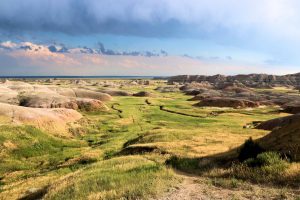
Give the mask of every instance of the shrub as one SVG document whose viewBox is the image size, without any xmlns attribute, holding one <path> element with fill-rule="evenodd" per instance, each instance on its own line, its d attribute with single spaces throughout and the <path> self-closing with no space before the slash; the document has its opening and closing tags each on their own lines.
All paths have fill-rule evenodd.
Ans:
<svg viewBox="0 0 300 200">
<path fill-rule="evenodd" d="M 280 182 L 283 175 L 285 171 L 288 167 L 288 162 L 287 164 L 286 160 L 282 160 L 279 153 L 273 152 L 265 152 L 260 154 L 255 158 L 250 158 L 239 164 L 234 164 L 231 168 L 231 174 L 233 177 L 250 180 L 256 182 Z"/>
<path fill-rule="evenodd" d="M 285 163 L 285 161 L 281 159 L 280 154 L 276 152 L 265 152 L 260 154 L 255 158 L 251 158 L 244 161 L 244 163 L 251 167 L 260 167 L 274 165 L 282 165 L 280 164 Z"/>
<path fill-rule="evenodd" d="M 19 105 L 21 106 L 25 106 L 26 107 L 27 106 L 29 102 L 29 98 L 28 97 L 20 96 L 19 97 Z"/>
<path fill-rule="evenodd" d="M 239 161 L 242 162 L 250 158 L 256 158 L 258 154 L 259 154 L 265 151 L 260 145 L 253 141 L 253 139 L 251 137 L 247 140 L 246 140 L 244 144 L 240 150 L 238 158 Z"/>
</svg>

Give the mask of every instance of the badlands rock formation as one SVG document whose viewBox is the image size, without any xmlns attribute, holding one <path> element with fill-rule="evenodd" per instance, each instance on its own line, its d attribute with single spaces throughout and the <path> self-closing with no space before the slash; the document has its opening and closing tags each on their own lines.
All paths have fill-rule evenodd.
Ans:
<svg viewBox="0 0 300 200">
<path fill-rule="evenodd" d="M 187 83 L 196 82 L 200 83 L 203 82 L 207 82 L 216 86 L 221 86 L 228 83 L 232 83 L 236 82 L 237 83 L 242 84 L 248 87 L 265 88 L 276 86 L 300 86 L 300 73 L 296 73 L 298 74 L 293 74 L 281 76 L 262 74 L 258 74 L 240 75 L 232 76 L 216 75 L 212 76 L 196 75 L 184 75 L 174 76 L 169 78 L 168 81 L 169 84 L 182 83 Z"/>
<path fill-rule="evenodd" d="M 181 81 L 185 82 L 180 88 L 181 91 L 187 95 L 192 95 L 195 97 L 188 99 L 194 101 L 202 101 L 195 105 L 200 106 L 206 106 L 229 107 L 237 108 L 238 107 L 255 107 L 259 105 L 276 105 L 281 107 L 283 111 L 288 113 L 295 114 L 300 112 L 300 96 L 297 92 L 297 90 L 291 90 L 280 91 L 264 89 L 258 89 L 245 85 L 252 85 L 250 86 L 260 87 L 265 84 L 260 85 L 248 82 L 242 83 L 230 77 L 231 79 L 227 77 L 223 76 L 213 76 L 205 79 L 200 79 L 206 81 L 200 82 L 194 82 L 194 76 L 177 76 L 185 79 L 181 79 Z M 286 81 L 283 83 L 290 84 L 296 84 L 298 79 L 294 78 L 297 74 L 294 76 L 291 75 L 283 77 L 288 77 L 290 81 Z M 281 85 L 291 89 L 295 89 L 297 86 L 287 85 Z M 253 75 L 245 75 L 249 79 L 257 76 Z M 276 84 L 268 84 L 268 87 L 278 86 L 276 82 Z M 212 77 L 213 77 L 218 81 L 214 82 L 210 82 Z M 168 81 L 176 79 L 172 77 Z M 263 83 L 256 80 L 255 83 Z M 189 83 L 188 80 L 193 80 L 193 82 Z M 178 84 L 174 82 L 175 86 L 179 85 Z"/>
<path fill-rule="evenodd" d="M 133 96 L 140 97 L 151 97 L 155 96 L 151 93 L 146 91 L 140 91 L 142 92 L 138 92 L 134 94 L 133 95 Z"/>
<path fill-rule="evenodd" d="M 76 104 L 80 110 L 85 111 L 91 112 L 92 111 L 105 111 L 109 110 L 108 108 L 102 101 L 93 99 L 82 98 L 78 98 L 76 101 Z"/>
<path fill-rule="evenodd" d="M 37 94 L 32 94 L 22 95 L 20 102 L 20 104 L 21 106 L 37 108 L 61 108 L 78 109 L 78 107 L 74 98 L 68 98 L 68 97 L 57 94 L 51 94 L 51 95 L 44 93 L 35 93 Z"/>
<path fill-rule="evenodd" d="M 73 122 L 81 118 L 81 114 L 75 110 L 80 110 L 89 112 L 92 111 L 105 111 L 109 108 L 102 102 L 111 100 L 112 98 L 109 94 L 93 91 L 87 89 L 71 88 L 65 88 L 54 85 L 31 84 L 20 81 L 5 81 L 0 84 L 0 123 L 10 123 L 32 125 L 57 135 L 70 137 L 68 130 L 68 123 Z M 71 87 L 75 87 L 73 84 Z"/>
<path fill-rule="evenodd" d="M 109 94 L 93 91 L 88 90 L 84 89 L 73 89 L 74 93 L 69 95 L 69 97 L 86 98 L 94 99 L 104 101 L 108 101 L 112 99 L 112 98 Z"/>
<path fill-rule="evenodd" d="M 108 94 L 112 96 L 132 96 L 132 93 L 126 91 L 118 90 L 111 90 L 105 89 L 107 90 L 100 90 L 100 92 Z"/>
<path fill-rule="evenodd" d="M 206 106 L 211 107 L 228 107 L 237 108 L 258 107 L 259 105 L 259 103 L 243 99 L 225 98 L 221 98 L 215 97 L 217 98 L 207 98 L 194 105 L 197 106 L 202 107 Z"/>
<path fill-rule="evenodd" d="M 67 129 L 68 128 L 67 123 L 74 122 L 79 119 L 83 116 L 75 110 L 67 109 L 53 109 L 35 108 L 31 108 L 13 105 L 2 103 L 0 103 L 0 115 L 1 123 L 33 125 L 43 130 L 46 130 L 55 135 L 69 137 L 71 136 Z"/>
<path fill-rule="evenodd" d="M 15 104 L 19 104 L 18 96 L 18 92 L 11 89 L 2 85 L 0 87 L 0 102 L 4 103 Z"/>
</svg>

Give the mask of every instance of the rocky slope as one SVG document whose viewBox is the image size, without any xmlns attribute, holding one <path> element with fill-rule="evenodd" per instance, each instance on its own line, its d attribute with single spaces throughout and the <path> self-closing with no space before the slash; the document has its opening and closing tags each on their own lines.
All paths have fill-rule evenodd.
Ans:
<svg viewBox="0 0 300 200">
<path fill-rule="evenodd" d="M 221 87 L 229 83 L 243 84 L 244 85 L 248 87 L 266 88 L 270 87 L 279 86 L 290 86 L 299 87 L 300 85 L 300 73 L 295 73 L 297 74 L 292 74 L 280 76 L 263 74 L 259 74 L 237 75 L 233 76 L 215 75 L 211 76 L 197 75 L 184 75 L 174 76 L 169 78 L 168 81 L 169 84 L 181 83 L 202 82 L 207 82 L 214 85 L 218 87 Z"/>
<path fill-rule="evenodd" d="M 23 124 L 27 125 L 31 125 L 46 131 L 54 135 L 62 137 L 72 137 L 71 133 L 69 133 L 68 128 L 68 123 L 74 122 L 82 118 L 82 115 L 78 112 L 74 110 L 70 109 L 60 108 L 51 109 L 41 108 L 32 108 L 2 103 L 0 103 L 0 121 L 1 125 L 5 124 L 14 125 L 19 125 Z"/>
</svg>

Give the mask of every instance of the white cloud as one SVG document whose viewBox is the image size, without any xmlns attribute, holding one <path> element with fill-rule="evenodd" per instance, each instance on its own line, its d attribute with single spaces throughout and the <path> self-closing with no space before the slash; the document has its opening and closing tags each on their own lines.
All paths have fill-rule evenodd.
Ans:
<svg viewBox="0 0 300 200">
<path fill-rule="evenodd" d="M 42 33 L 67 33 L 73 35 L 84 35 L 105 34 L 161 38 L 164 37 L 202 39 L 228 47 L 233 46 L 243 50 L 267 56 L 263 60 L 275 60 L 282 64 L 291 65 L 300 64 L 298 53 L 300 49 L 300 1 L 296 0 L 180 0 L 86 0 L 82 1 L 66 0 L 55 1 L 51 0 L 1 0 L 0 5 L 0 33 L 5 32 L 14 35 L 25 33 L 32 35 Z M 13 49 L 21 47 L 12 42 L 2 42 L 0 47 Z M 45 54 L 53 55 L 52 52 L 48 52 L 47 48 L 41 47 Z M 74 52 L 80 52 L 80 49 L 73 49 Z M 38 54 L 31 51 L 32 56 Z M 35 46 L 32 48 L 40 48 Z"/>
<path fill-rule="evenodd" d="M 217 59 L 218 60 L 202 60 L 179 56 L 157 56 L 153 57 L 137 56 L 127 56 L 92 54 L 87 54 L 69 51 L 71 53 L 62 53 L 52 52 L 44 45 L 40 45 L 28 42 L 16 44 L 7 46 L 14 46 L 10 49 L 0 49 L 0 73 L 3 75 L 86 75 L 166 75 L 189 74 L 208 74 L 210 75 L 220 73 L 225 74 L 251 73 L 254 71 L 258 73 L 260 72 L 269 73 L 287 73 L 287 71 L 279 71 L 267 65 L 253 65 L 234 62 L 230 60 L 226 61 Z M 20 48 L 22 46 L 30 46 L 30 49 L 25 50 Z M 291 68 L 290 73 L 297 72 Z"/>
<path fill-rule="evenodd" d="M 14 48 L 18 45 L 17 44 L 10 41 L 7 41 L 0 43 L 0 47 L 10 49 Z"/>
</svg>

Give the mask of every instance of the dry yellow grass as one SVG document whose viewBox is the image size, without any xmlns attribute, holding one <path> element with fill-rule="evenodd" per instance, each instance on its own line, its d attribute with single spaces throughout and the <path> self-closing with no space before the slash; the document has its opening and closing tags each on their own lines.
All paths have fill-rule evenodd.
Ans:
<svg viewBox="0 0 300 200">
<path fill-rule="evenodd" d="M 70 151 L 54 164 L 55 167 L 38 170 L 21 170 L 4 174 L 2 191 L 0 195 L 0 200 L 8 196 L 14 199 L 21 198 L 29 188 L 42 188 L 50 184 L 48 191 L 44 199 L 118 199 L 122 198 L 133 199 L 146 199 L 150 197 L 157 198 L 158 194 L 163 192 L 173 184 L 175 175 L 173 170 L 166 167 L 165 161 L 173 155 L 190 159 L 214 155 L 226 152 L 239 146 L 250 137 L 257 139 L 266 136 L 270 131 L 250 129 L 243 129 L 243 126 L 254 121 L 261 121 L 287 115 L 274 112 L 279 108 L 263 107 L 253 109 L 205 108 L 192 107 L 195 102 L 186 101 L 191 97 L 178 93 L 162 93 L 152 90 L 165 83 L 156 84 L 154 81 L 151 86 L 129 85 L 124 84 L 122 90 L 129 90 L 133 93 L 142 90 L 149 91 L 156 95 L 156 98 L 149 97 L 152 105 L 146 105 L 145 98 L 135 97 L 114 97 L 113 101 L 106 104 L 110 106 L 114 103 L 120 103 L 117 108 L 123 110 L 122 114 L 111 110 L 106 112 L 100 111 L 92 113 L 82 111 L 83 119 L 74 126 L 74 138 L 87 146 L 76 146 L 66 149 L 62 147 L 62 152 Z M 228 189 L 214 186 L 210 179 L 199 177 L 194 181 L 206 181 L 196 187 L 193 194 L 202 193 L 216 193 L 229 199 L 234 197 L 249 198 L 253 197 L 261 198 L 278 197 L 282 190 L 272 186 L 260 188 L 256 185 L 248 183 L 240 188 Z M 145 153 L 134 152 L 139 155 L 125 156 L 120 153 L 127 147 L 154 147 L 157 151 Z M 299 180 L 299 163 L 292 163 L 285 175 L 287 180 Z M 22 123 L 34 125 L 52 134 L 53 122 L 35 121 L 36 124 L 24 120 Z M 199 118 L 168 113 L 160 110 L 158 105 L 164 105 L 169 109 L 183 113 L 199 115 Z M 92 86 L 92 81 L 87 80 L 84 87 L 99 91 L 102 87 L 99 81 L 93 80 L 96 86 Z M 62 133 L 70 126 L 66 122 L 63 127 L 54 130 L 62 136 L 69 137 L 73 136 L 69 133 Z M 18 148 L 12 140 L 6 140 L 2 145 L 7 149 Z M 60 89 L 56 86 L 53 91 L 72 95 L 73 90 L 68 88 Z M 0 115 L 0 124 L 12 124 L 12 118 Z M 227 173 L 223 168 L 218 171 L 211 171 L 208 176 L 221 176 Z M 75 88 L 74 82 L 68 80 L 58 81 L 66 87 Z M 23 159 L 28 162 L 53 155 L 43 155 L 36 157 Z M 219 115 L 212 117 L 206 116 L 213 111 L 221 111 Z M 78 165 L 82 160 L 86 161 L 91 160 L 96 163 L 90 164 Z M 18 90 L 31 89 L 26 83 L 25 87 L 15 86 Z M 121 84 L 125 81 L 113 80 L 113 84 Z M 42 166 L 50 163 L 50 158 Z M 65 117 L 59 120 L 64 121 Z"/>
<path fill-rule="evenodd" d="M 59 177 L 59 175 L 58 175 L 52 174 L 54 175 L 49 175 L 37 177 L 28 178 L 24 180 L 17 181 L 11 184 L 7 185 L 6 184 L 3 188 L 4 191 L 0 193 L 0 198 L 1 200 L 14 199 L 18 199 L 24 196 L 24 194 L 26 194 L 30 188 L 42 188 L 47 186 L 55 182 Z"/>
<path fill-rule="evenodd" d="M 121 125 L 129 125 L 134 123 L 132 118 L 128 117 L 129 118 L 123 118 L 117 121 L 117 123 L 119 123 Z"/>
</svg>

